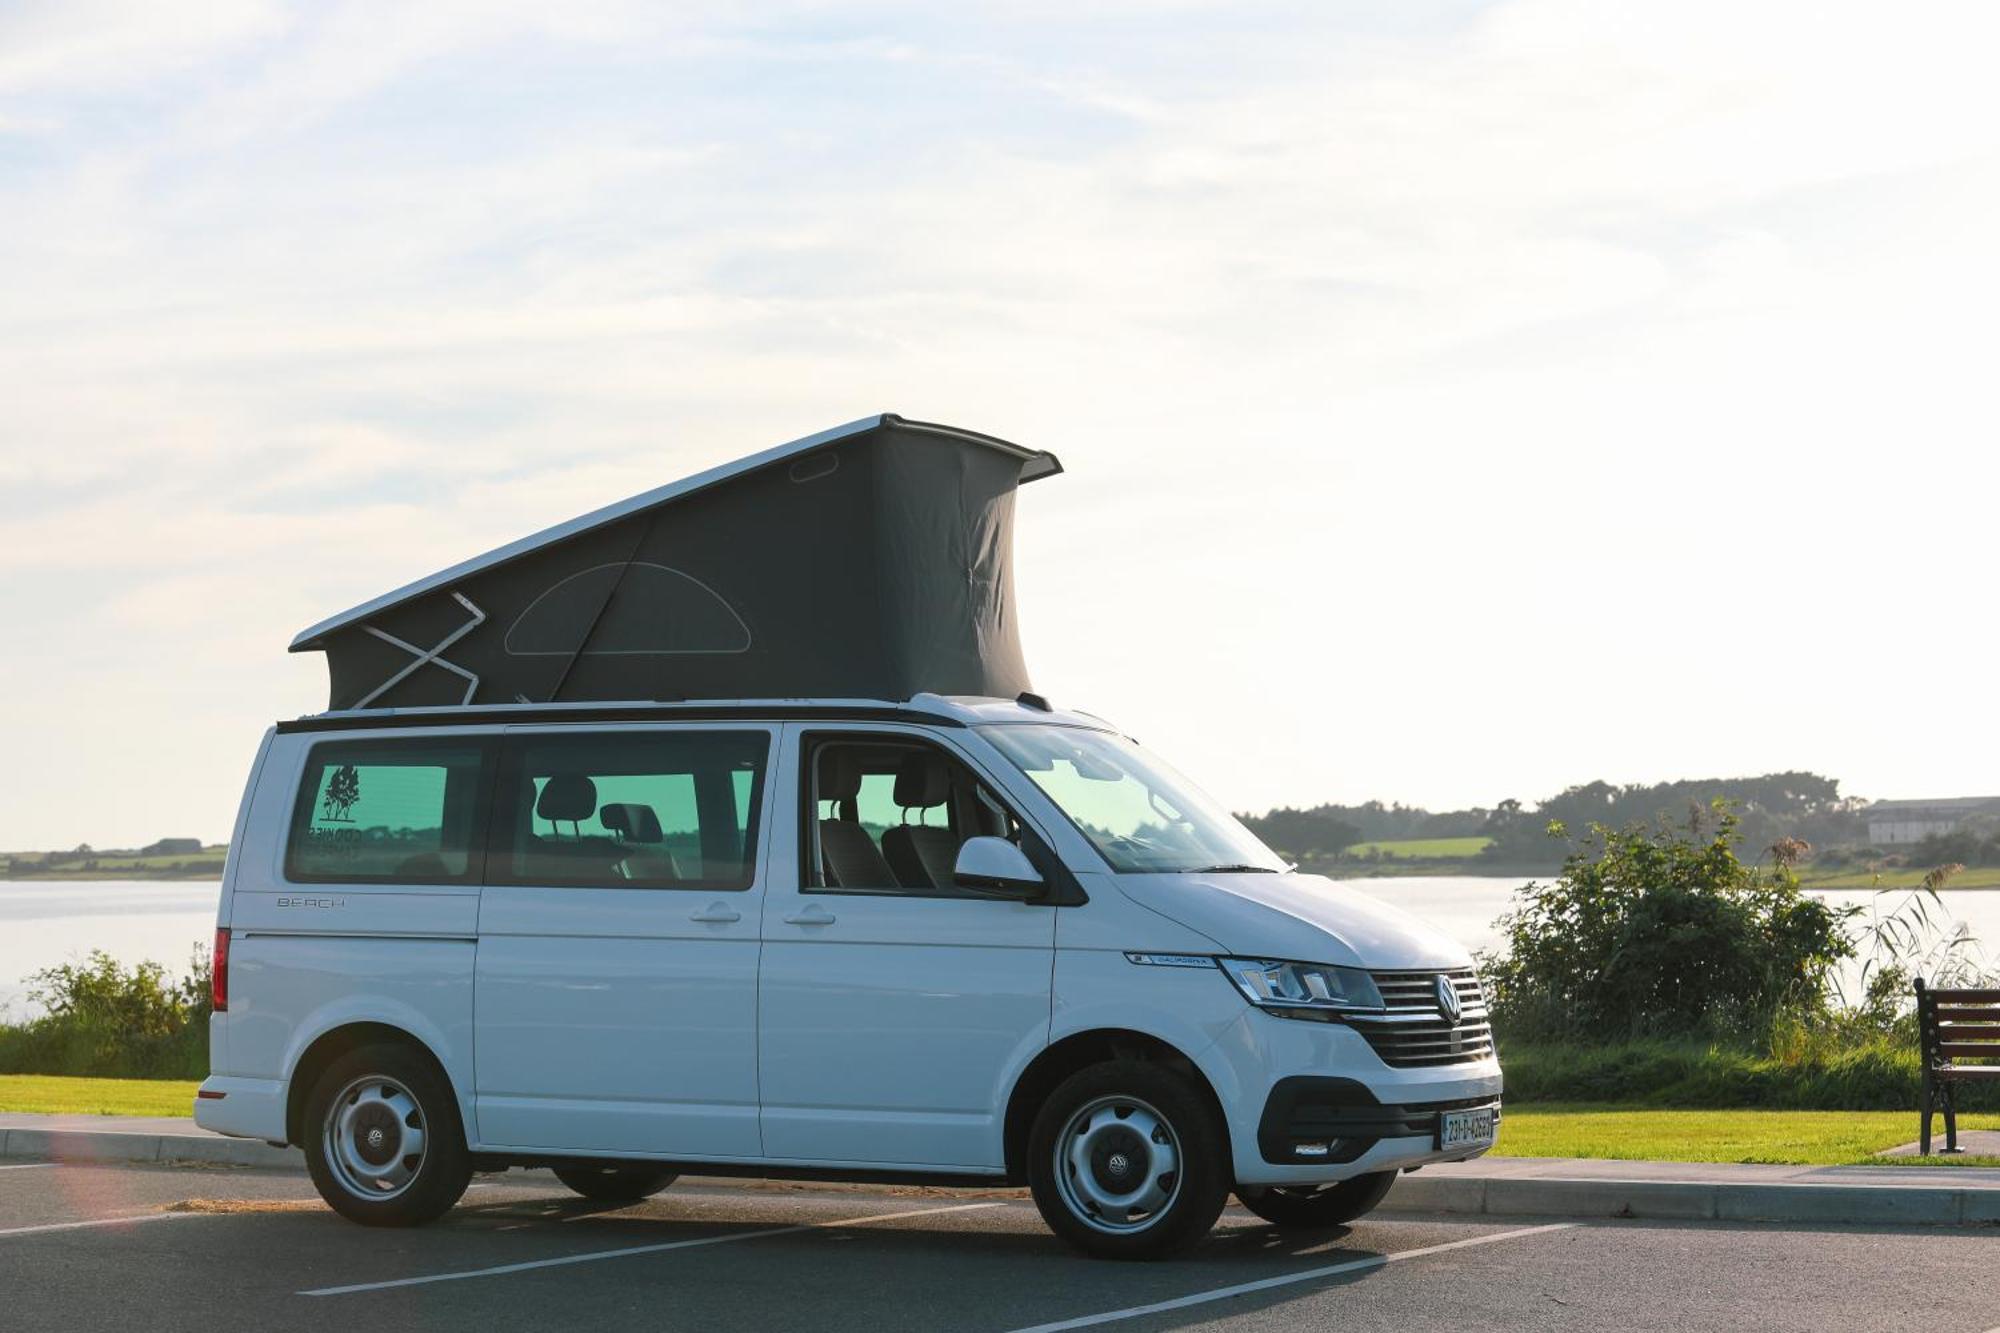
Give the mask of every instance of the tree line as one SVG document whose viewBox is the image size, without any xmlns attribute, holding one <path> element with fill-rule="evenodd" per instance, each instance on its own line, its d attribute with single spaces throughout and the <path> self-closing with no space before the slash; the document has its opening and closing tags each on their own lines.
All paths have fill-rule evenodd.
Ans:
<svg viewBox="0 0 2000 1333">
<path fill-rule="evenodd" d="M 1493 806 L 1442 812 L 1378 801 L 1355 805 L 1324 804 L 1308 808 L 1280 807 L 1261 815 L 1240 816 L 1254 832 L 1276 849 L 1297 857 L 1333 857 L 1362 842 L 1479 836 L 1491 839 L 1480 858 L 1503 865 L 1559 862 L 1564 852 L 1547 835 L 1552 822 L 1577 831 L 1597 824 L 1612 827 L 1668 822 L 1698 830 L 1710 819 L 1717 799 L 1728 803 L 1738 822 L 1737 832 L 1746 846 L 1767 847 L 1789 837 L 1822 847 L 1865 840 L 1864 800 L 1840 795 L 1838 780 L 1802 770 L 1745 777 L 1690 779 L 1651 784 L 1618 785 L 1600 781 L 1574 785 L 1531 806 L 1512 798 Z"/>
</svg>

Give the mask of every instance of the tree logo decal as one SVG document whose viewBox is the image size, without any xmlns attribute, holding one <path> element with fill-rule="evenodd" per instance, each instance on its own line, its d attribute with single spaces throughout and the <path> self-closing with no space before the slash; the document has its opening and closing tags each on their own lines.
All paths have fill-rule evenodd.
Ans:
<svg viewBox="0 0 2000 1333">
<path fill-rule="evenodd" d="M 351 823 L 350 811 L 360 798 L 360 784 L 357 769 L 352 765 L 343 765 L 334 772 L 324 792 L 321 807 L 321 821 L 332 823 Z"/>
</svg>

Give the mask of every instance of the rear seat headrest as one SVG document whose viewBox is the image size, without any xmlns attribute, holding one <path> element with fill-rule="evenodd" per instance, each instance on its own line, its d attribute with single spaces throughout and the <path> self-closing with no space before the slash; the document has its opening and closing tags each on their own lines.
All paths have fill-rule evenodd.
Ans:
<svg viewBox="0 0 2000 1333">
<path fill-rule="evenodd" d="M 577 822 L 590 817 L 596 810 L 597 798 L 595 784 L 589 777 L 580 774 L 564 773 L 548 777 L 536 802 L 536 814 L 544 820 Z"/>
<path fill-rule="evenodd" d="M 606 803 L 599 813 L 600 820 L 607 829 L 623 834 L 626 840 L 633 843 L 654 844 L 664 842 L 663 827 L 653 807 L 642 803 Z"/>
<path fill-rule="evenodd" d="M 893 793 L 895 804 L 905 808 L 927 808 L 943 804 L 949 797 L 950 782 L 948 769 L 940 756 L 924 751 L 916 751 L 907 756 L 898 767 Z"/>
<path fill-rule="evenodd" d="M 820 752 L 817 797 L 821 800 L 844 801 L 858 796 L 863 774 L 849 751 L 839 749 L 828 749 Z"/>
</svg>

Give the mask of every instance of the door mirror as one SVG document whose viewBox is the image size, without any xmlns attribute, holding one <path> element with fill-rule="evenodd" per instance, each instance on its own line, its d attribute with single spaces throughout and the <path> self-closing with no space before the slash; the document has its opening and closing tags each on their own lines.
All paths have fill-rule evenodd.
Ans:
<svg viewBox="0 0 2000 1333">
<path fill-rule="evenodd" d="M 1045 891 L 1044 881 L 1024 852 L 1015 844 L 997 836 L 976 836 L 967 839 L 960 847 L 955 861 L 954 880 L 956 887 L 984 896 L 1025 901 L 1041 897 Z"/>
</svg>

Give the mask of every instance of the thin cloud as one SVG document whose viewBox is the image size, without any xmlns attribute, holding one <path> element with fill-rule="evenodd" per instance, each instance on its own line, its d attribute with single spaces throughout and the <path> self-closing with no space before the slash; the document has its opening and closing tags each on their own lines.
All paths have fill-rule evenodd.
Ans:
<svg viewBox="0 0 2000 1333">
<path fill-rule="evenodd" d="M 1959 623 L 1998 467 L 1983 435 L 1984 325 L 2000 286 L 1986 224 L 2000 200 L 2000 94 L 1980 65 L 1999 21 L 1987 7 L 1630 7 L 1523 0 L 1444 20 L 1397 7 L 783 7 L 746 22 L 731 6 L 213 6 L 169 24 L 146 6 L 12 8 L 1 21 L 0 390 L 0 616 L 32 631 L 0 667 L 0 722 L 10 744 L 55 758 L 38 789 L 0 802 L 0 847 L 221 833 L 254 729 L 320 701 L 318 665 L 280 652 L 302 624 L 510 537 L 746 451 L 885 407 L 1055 447 L 1071 475 L 1023 498 L 1020 562 L 1027 645 L 1040 682 L 1065 701 L 1109 711 L 1239 806 L 1385 795 L 1445 805 L 1534 796 L 1576 780 L 1817 764 L 1870 792 L 1979 786 L 1977 758 L 1919 754 L 1854 701 L 1911 694 L 1906 625 Z M 1908 725 L 1956 728 L 1978 655 L 1930 655 Z M 1809 671 L 1785 643 L 1759 643 L 1774 608 L 1840 648 Z M 126 808 L 107 775 L 136 761 L 187 775 Z M 1195 693 L 1268 711 L 1252 742 L 1233 708 L 1190 709 Z M 1134 679 L 1132 655 L 1166 635 L 1175 651 Z"/>
</svg>

